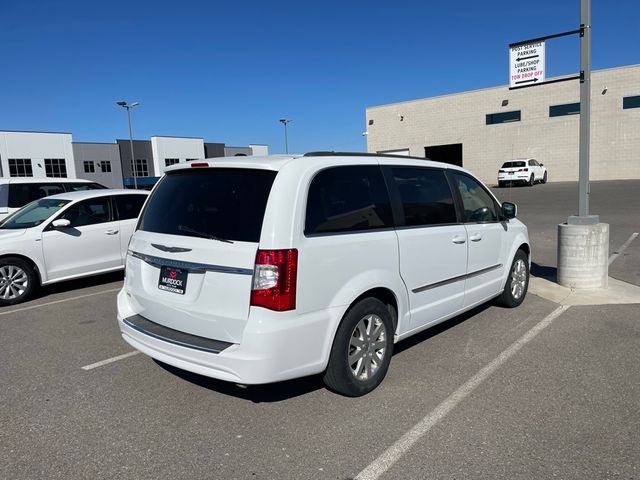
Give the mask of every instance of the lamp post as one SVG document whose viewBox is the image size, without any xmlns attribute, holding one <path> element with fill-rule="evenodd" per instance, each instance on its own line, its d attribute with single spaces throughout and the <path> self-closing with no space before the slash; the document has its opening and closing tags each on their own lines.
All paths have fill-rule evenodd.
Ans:
<svg viewBox="0 0 640 480">
<path fill-rule="evenodd" d="M 291 120 L 284 118 L 280 118 L 278 121 L 284 125 L 285 145 L 285 153 L 288 154 L 288 136 L 287 127 L 290 122 L 291 124 Z"/>
<path fill-rule="evenodd" d="M 121 100 L 116 102 L 117 105 L 127 109 L 128 121 L 129 135 L 131 155 L 132 168 L 133 172 L 134 184 L 134 189 L 138 190 L 137 189 L 137 172 L 136 174 L 137 167 L 134 156 L 134 152 L 132 135 L 131 118 L 131 109 L 141 104 L 138 102 L 134 102 L 131 104 Z"/>
</svg>

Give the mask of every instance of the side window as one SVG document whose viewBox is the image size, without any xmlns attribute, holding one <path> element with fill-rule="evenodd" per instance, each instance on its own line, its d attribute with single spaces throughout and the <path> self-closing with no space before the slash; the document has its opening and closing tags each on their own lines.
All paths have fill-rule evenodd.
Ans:
<svg viewBox="0 0 640 480">
<path fill-rule="evenodd" d="M 118 213 L 119 220 L 125 220 L 137 218 L 139 214 L 146 197 L 147 196 L 138 194 L 134 195 L 118 195 L 114 196 Z"/>
<path fill-rule="evenodd" d="M 45 184 L 35 183 L 23 183 L 25 184 L 16 183 L 9 186 L 9 197 L 8 199 L 9 207 L 14 208 L 19 208 L 35 200 L 48 196 L 65 192 L 62 184 L 49 183 Z"/>
<path fill-rule="evenodd" d="M 451 191 L 443 170 L 419 168 L 393 167 L 392 173 L 402 204 L 406 226 L 413 226 L 447 224 L 457 223 L 454 203 Z"/>
<path fill-rule="evenodd" d="M 389 197 L 380 167 L 376 166 L 355 166 L 335 167 L 319 172 L 312 181 L 309 190 L 306 211 L 305 234 L 349 232 L 389 227 L 393 227 L 393 221 Z"/>
<path fill-rule="evenodd" d="M 102 197 L 79 202 L 72 206 L 61 214 L 58 219 L 66 219 L 70 221 L 72 227 L 78 227 L 108 222 L 112 220 L 111 206 L 110 197 Z"/>
<path fill-rule="evenodd" d="M 457 187 L 461 197 L 464 210 L 463 215 L 463 221 L 466 223 L 483 222 L 490 222 L 498 220 L 496 209 L 495 201 L 480 184 L 480 183 L 468 176 L 454 173 L 452 176 L 456 187 Z"/>
</svg>

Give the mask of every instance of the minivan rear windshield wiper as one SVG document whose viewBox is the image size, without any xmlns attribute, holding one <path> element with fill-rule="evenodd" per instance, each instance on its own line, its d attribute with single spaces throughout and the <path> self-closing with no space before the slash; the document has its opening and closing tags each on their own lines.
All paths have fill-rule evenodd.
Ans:
<svg viewBox="0 0 640 480">
<path fill-rule="evenodd" d="M 234 243 L 233 241 L 219 237 L 203 232 L 201 232 L 184 225 L 178 225 L 178 230 L 181 231 L 190 233 L 209 239 L 227 243 Z"/>
</svg>

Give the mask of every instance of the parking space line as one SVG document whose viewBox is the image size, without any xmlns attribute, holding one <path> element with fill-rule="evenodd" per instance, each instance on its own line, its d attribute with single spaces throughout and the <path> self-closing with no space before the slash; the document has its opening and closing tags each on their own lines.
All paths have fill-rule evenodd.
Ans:
<svg viewBox="0 0 640 480">
<path fill-rule="evenodd" d="M 570 307 L 563 305 L 556 309 L 527 332 L 455 391 L 391 446 L 356 476 L 354 480 L 376 480 L 391 467 L 416 443 L 455 408 L 460 402 L 466 398 L 501 366 L 554 321 L 558 317 Z"/>
<path fill-rule="evenodd" d="M 82 369 L 87 371 L 99 367 L 121 360 L 141 353 L 140 351 L 133 351 L 128 353 L 113 357 L 88 365 L 81 367 Z"/>
<path fill-rule="evenodd" d="M 632 234 L 626 242 L 615 252 L 610 256 L 608 261 L 608 265 L 610 265 L 615 261 L 618 256 L 622 254 L 624 250 L 628 247 L 635 238 L 640 234 L 636 232 Z"/>
<path fill-rule="evenodd" d="M 4 311 L 0 312 L 0 316 L 34 309 L 51 305 L 62 303 L 64 302 L 86 298 L 102 294 L 116 292 L 122 288 L 117 288 L 78 296 L 63 299 L 40 304 L 15 309 L 8 311 Z"/>
</svg>

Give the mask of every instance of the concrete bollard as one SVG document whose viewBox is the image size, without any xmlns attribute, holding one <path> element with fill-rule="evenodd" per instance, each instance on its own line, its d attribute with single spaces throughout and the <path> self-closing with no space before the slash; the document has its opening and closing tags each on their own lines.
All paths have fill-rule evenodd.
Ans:
<svg viewBox="0 0 640 480">
<path fill-rule="evenodd" d="M 558 224 L 557 271 L 557 280 L 560 285 L 575 289 L 595 289 L 608 287 L 608 262 L 609 240 L 609 225 L 604 222 L 590 225 Z"/>
</svg>

